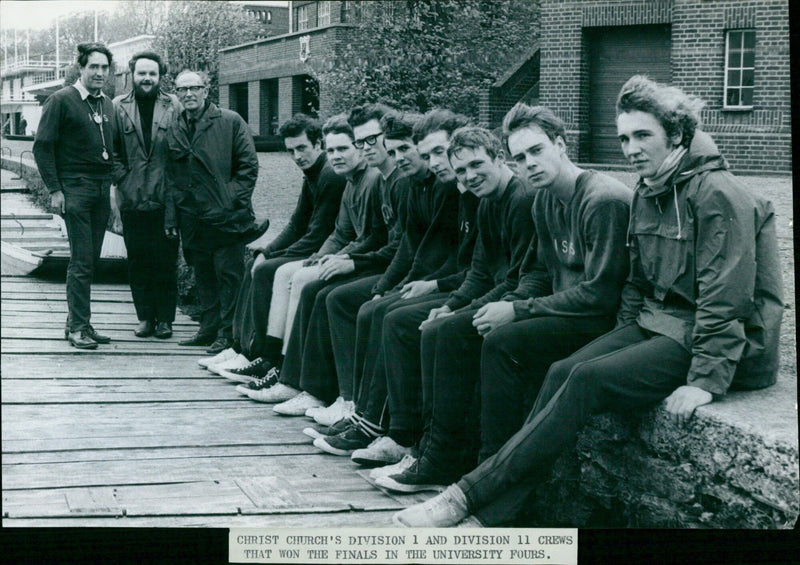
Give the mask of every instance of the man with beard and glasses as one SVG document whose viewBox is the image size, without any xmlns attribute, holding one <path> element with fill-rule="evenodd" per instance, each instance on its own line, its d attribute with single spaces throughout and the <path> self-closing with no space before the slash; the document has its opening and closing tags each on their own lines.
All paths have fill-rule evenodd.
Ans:
<svg viewBox="0 0 800 565">
<path fill-rule="evenodd" d="M 116 187 L 111 194 L 112 215 L 122 220 L 124 241 L 127 249 L 130 286 L 139 323 L 133 334 L 141 338 L 153 335 L 161 339 L 171 338 L 177 298 L 176 267 L 178 240 L 175 224 L 165 218 L 166 159 L 168 150 L 166 138 L 167 127 L 181 111 L 176 96 L 160 92 L 160 79 L 168 71 L 159 54 L 149 51 L 136 53 L 129 61 L 133 84 L 132 91 L 115 99 L 114 172 L 113 179 Z"/>
</svg>

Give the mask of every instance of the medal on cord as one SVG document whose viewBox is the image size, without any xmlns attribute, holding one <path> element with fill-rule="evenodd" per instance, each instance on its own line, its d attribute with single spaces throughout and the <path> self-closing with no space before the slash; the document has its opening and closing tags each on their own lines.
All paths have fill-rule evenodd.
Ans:
<svg viewBox="0 0 800 565">
<path fill-rule="evenodd" d="M 97 108 L 92 107 L 87 97 L 85 101 L 92 111 L 90 117 L 99 127 L 103 146 L 102 157 L 105 161 L 109 159 L 109 155 L 107 150 L 103 127 L 103 117 L 100 112 L 103 104 L 102 98 L 99 100 Z"/>
</svg>

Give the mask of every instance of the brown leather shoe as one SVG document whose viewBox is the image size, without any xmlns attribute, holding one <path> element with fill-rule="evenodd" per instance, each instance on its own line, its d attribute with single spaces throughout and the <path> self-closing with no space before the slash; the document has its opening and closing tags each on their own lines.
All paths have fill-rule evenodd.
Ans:
<svg viewBox="0 0 800 565">
<path fill-rule="evenodd" d="M 98 347 L 98 343 L 89 336 L 87 330 L 80 330 L 82 331 L 70 332 L 68 338 L 70 345 L 79 349 L 95 349 Z"/>
<path fill-rule="evenodd" d="M 172 325 L 168 322 L 158 322 L 155 329 L 154 334 L 156 338 L 163 339 L 169 339 L 172 335 Z"/>
<path fill-rule="evenodd" d="M 134 331 L 134 334 L 136 337 L 143 338 L 153 335 L 154 331 L 154 322 L 151 320 L 143 320 L 145 321 L 140 321 L 137 327 Z"/>
</svg>

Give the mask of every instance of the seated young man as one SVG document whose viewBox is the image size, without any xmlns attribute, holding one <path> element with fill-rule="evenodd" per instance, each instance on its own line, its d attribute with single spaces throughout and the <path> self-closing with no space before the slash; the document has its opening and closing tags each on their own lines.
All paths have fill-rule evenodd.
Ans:
<svg viewBox="0 0 800 565">
<path fill-rule="evenodd" d="M 474 461 L 464 461 L 462 455 L 475 442 L 470 430 L 464 428 L 463 406 L 469 406 L 478 377 L 481 381 L 481 413 L 482 459 L 492 453 L 523 424 L 523 401 L 529 388 L 536 394 L 551 363 L 563 358 L 612 328 L 621 290 L 629 268 L 625 241 L 632 191 L 611 177 L 577 167 L 566 155 L 565 126 L 549 109 L 518 104 L 504 117 L 503 129 L 510 155 L 537 191 L 532 210 L 536 233 L 529 248 L 527 265 L 517 288 L 499 301 L 484 305 L 474 314 L 471 333 L 440 336 L 435 345 L 435 364 L 431 378 L 433 402 L 426 428 L 425 449 L 416 465 L 401 474 L 382 477 L 378 484 L 395 491 L 410 492 L 439 488 L 460 475 L 458 468 L 472 468 Z M 459 365 L 466 351 L 480 350 L 479 367 Z M 456 171 L 467 170 L 468 162 L 458 153 L 451 156 Z"/>
<path fill-rule="evenodd" d="M 223 351 L 216 356 L 199 360 L 199 364 L 217 372 L 242 367 L 243 380 L 263 377 L 271 366 L 271 361 L 263 356 L 267 354 L 266 327 L 275 272 L 281 265 L 308 257 L 317 250 L 333 230 L 346 182 L 345 178 L 336 174 L 328 161 L 322 146 L 322 130 L 319 122 L 303 114 L 298 114 L 280 126 L 279 132 L 290 155 L 304 176 L 301 192 L 290 220 L 282 232 L 263 248 L 255 248 L 254 260 L 246 270 L 238 293 L 233 321 L 234 347 Z"/>
<path fill-rule="evenodd" d="M 267 402 L 295 393 L 294 397 L 274 407 L 276 413 L 293 416 L 304 415 L 306 409 L 326 404 L 337 398 L 336 381 L 325 300 L 333 290 L 343 285 L 353 284 L 367 289 L 372 287 L 393 256 L 400 239 L 400 222 L 410 181 L 386 151 L 383 142 L 386 119 L 391 120 L 391 109 L 382 105 L 368 105 L 354 108 L 347 119 L 353 128 L 356 148 L 362 151 L 368 165 L 380 171 L 381 181 L 370 201 L 371 210 L 368 240 L 361 250 L 347 254 L 326 257 L 321 261 L 320 278 L 308 284 L 303 288 L 281 370 L 280 383 L 271 382 L 252 383 L 248 392 L 251 397 Z M 344 410 L 348 407 L 343 399 L 335 401 L 330 410 Z M 370 299 L 368 293 L 361 302 Z"/>
<path fill-rule="evenodd" d="M 552 365 L 526 423 L 498 451 L 435 498 L 395 514 L 394 522 L 408 526 L 451 526 L 472 515 L 486 527 L 513 523 L 540 481 L 545 478 L 558 454 L 574 445 L 578 433 L 592 414 L 610 411 L 646 410 L 663 401 L 675 424 L 684 425 L 698 408 L 724 395 L 729 388 L 761 388 L 775 383 L 778 363 L 778 346 L 782 309 L 782 285 L 772 204 L 750 191 L 726 170 L 726 164 L 709 135 L 697 129 L 702 102 L 678 89 L 636 75 L 623 86 L 617 101 L 617 130 L 625 156 L 641 176 L 631 206 L 629 236 L 631 272 L 623 291 L 616 329 L 594 341 L 571 356 Z"/>
<path fill-rule="evenodd" d="M 399 248 L 386 272 L 371 288 L 348 285 L 330 294 L 328 308 L 332 341 L 338 345 L 334 350 L 340 389 L 359 399 L 357 419 L 369 433 L 380 425 L 380 415 L 386 396 L 384 392 L 372 411 L 365 403 L 372 376 L 378 372 L 378 387 L 384 380 L 380 341 L 383 316 L 397 302 L 415 303 L 421 300 L 429 300 L 430 293 L 437 291 L 437 279 L 452 274 L 458 239 L 457 213 L 458 209 L 458 193 L 453 176 L 443 181 L 431 172 L 420 154 L 414 141 L 419 123 L 431 123 L 431 114 L 454 129 L 467 121 L 447 110 L 436 110 L 429 115 L 413 121 L 406 115 L 401 119 L 391 119 L 391 127 L 387 122 L 386 148 L 396 161 L 415 181 L 409 195 L 404 231 Z M 334 424 L 338 418 L 329 418 L 324 410 L 308 413 L 321 424 Z M 322 449 L 340 455 L 350 454 L 341 446 L 324 443 Z M 312 428 L 306 432 L 315 438 L 322 435 Z"/>
<path fill-rule="evenodd" d="M 533 222 L 529 212 L 534 192 L 522 179 L 515 177 L 504 161 L 499 140 L 483 128 L 462 128 L 454 133 L 448 152 L 451 159 L 454 150 L 478 154 L 474 162 L 480 161 L 481 166 L 476 174 L 465 175 L 459 179 L 466 188 L 481 200 L 477 216 L 478 236 L 470 270 L 461 286 L 447 298 L 444 306 L 433 308 L 428 304 L 429 317 L 433 319 L 438 314 L 445 319 L 452 310 L 463 308 L 455 318 L 460 320 L 468 314 L 470 321 L 474 310 L 516 288 L 520 267 L 533 234 Z M 325 446 L 338 441 L 334 438 L 319 438 L 314 444 L 326 451 Z M 348 438 L 357 439 L 361 426 L 352 431 L 341 432 Z M 365 437 L 363 433 L 359 448 L 367 447 L 375 437 Z M 426 363 L 425 347 L 423 334 L 422 356 L 423 371 Z M 384 371 L 383 388 L 386 388 Z"/>
<path fill-rule="evenodd" d="M 347 179 L 334 229 L 318 251 L 305 260 L 284 264 L 276 272 L 272 298 L 267 327 L 267 339 L 268 357 L 275 360 L 276 365 L 281 363 L 281 349 L 285 348 L 302 291 L 307 284 L 320 281 L 325 272 L 325 264 L 329 261 L 336 261 L 337 257 L 368 250 L 368 246 L 375 244 L 378 239 L 370 237 L 370 230 L 372 211 L 372 197 L 380 194 L 382 179 L 380 171 L 367 165 L 358 149 L 354 145 L 353 131 L 343 114 L 329 119 L 323 128 L 326 151 L 333 170 Z M 274 394 L 268 398 L 257 398 L 248 394 L 255 400 L 270 402 L 283 402 L 298 395 L 299 391 L 286 385 L 274 389 L 280 374 L 277 366 L 266 381 L 269 388 L 282 391 L 280 395 Z M 385 241 L 385 229 L 382 235 Z"/>
</svg>

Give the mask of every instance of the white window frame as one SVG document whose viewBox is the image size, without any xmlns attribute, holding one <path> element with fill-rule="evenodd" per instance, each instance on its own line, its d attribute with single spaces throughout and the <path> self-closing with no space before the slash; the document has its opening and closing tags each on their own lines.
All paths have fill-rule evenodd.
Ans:
<svg viewBox="0 0 800 565">
<path fill-rule="evenodd" d="M 726 30 L 725 37 L 724 91 L 723 92 L 723 110 L 751 110 L 753 107 L 753 99 L 751 96 L 751 104 L 742 104 L 742 92 L 746 89 L 752 90 L 754 96 L 755 70 L 755 30 L 751 28 L 744 29 L 734 29 Z M 753 64 L 745 66 L 744 62 L 745 46 L 744 48 L 745 36 L 749 33 L 753 35 Z M 739 64 L 735 66 L 730 66 L 730 54 L 732 49 L 738 50 L 739 54 Z M 729 91 L 738 90 L 739 95 L 738 100 L 738 104 L 729 104 L 728 99 Z M 739 85 L 729 85 L 729 77 L 732 72 L 739 72 Z M 753 80 L 751 85 L 743 85 L 743 80 L 745 72 L 751 72 L 753 75 Z M 731 45 L 732 39 L 734 33 L 741 33 L 738 45 Z"/>
<path fill-rule="evenodd" d="M 318 27 L 327 26 L 331 24 L 331 1 L 320 1 L 318 4 L 318 20 L 317 25 Z"/>
<path fill-rule="evenodd" d="M 302 31 L 308 29 L 308 4 L 297 7 L 297 13 L 298 27 L 297 31 Z"/>
</svg>

